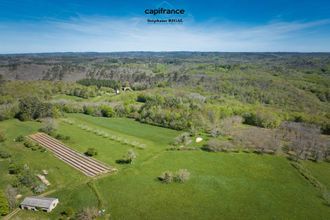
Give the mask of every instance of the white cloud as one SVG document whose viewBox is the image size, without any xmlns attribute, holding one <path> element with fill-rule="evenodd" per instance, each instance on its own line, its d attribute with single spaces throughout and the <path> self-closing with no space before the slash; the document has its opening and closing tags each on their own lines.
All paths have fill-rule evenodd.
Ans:
<svg viewBox="0 0 330 220">
<path fill-rule="evenodd" d="M 7 45 L 0 45 L 0 53 L 15 52 L 42 52 L 65 51 L 97 51 L 101 52 L 118 51 L 175 51 L 179 50 L 190 51 L 307 51 L 330 51 L 330 46 L 324 46 L 330 35 L 330 31 L 309 33 L 309 30 L 325 27 L 329 28 L 330 20 L 322 20 L 307 22 L 302 21 L 286 22 L 279 21 L 261 25 L 252 26 L 232 24 L 223 24 L 214 22 L 197 23 L 191 18 L 187 18 L 184 24 L 148 24 L 145 18 L 136 17 L 132 18 L 92 17 L 81 17 L 83 16 L 66 21 L 47 21 L 37 24 L 18 24 L 8 25 L 0 23 L 0 30 L 3 34 L 0 36 L 0 40 L 7 43 Z"/>
</svg>

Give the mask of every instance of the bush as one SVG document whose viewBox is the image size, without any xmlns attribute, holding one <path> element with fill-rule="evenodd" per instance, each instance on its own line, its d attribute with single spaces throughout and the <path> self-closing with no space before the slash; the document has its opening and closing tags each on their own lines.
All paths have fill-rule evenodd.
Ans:
<svg viewBox="0 0 330 220">
<path fill-rule="evenodd" d="M 191 141 L 190 134 L 187 132 L 185 132 L 175 138 L 174 141 L 174 145 L 186 145 L 190 144 L 192 140 Z"/>
<path fill-rule="evenodd" d="M 235 150 L 233 144 L 231 142 L 227 141 L 223 141 L 216 139 L 210 139 L 207 144 L 202 147 L 202 150 L 210 152 L 226 152 L 230 151 L 233 152 Z"/>
<path fill-rule="evenodd" d="M 38 185 L 33 188 L 33 192 L 37 194 L 41 193 L 47 190 L 47 186 L 44 184 L 42 183 Z"/>
<path fill-rule="evenodd" d="M 69 218 L 73 216 L 74 214 L 74 209 L 71 207 L 66 208 L 63 212 L 62 210 L 61 215 L 63 215 Z"/>
<path fill-rule="evenodd" d="M 171 183 L 173 180 L 173 173 L 170 171 L 167 171 L 163 172 L 161 176 L 158 177 L 158 179 L 164 183 Z"/>
<path fill-rule="evenodd" d="M 25 140 L 24 142 L 24 146 L 27 148 L 35 148 L 35 144 L 32 142 L 28 140 Z"/>
<path fill-rule="evenodd" d="M 189 171 L 185 169 L 181 169 L 175 174 L 174 179 L 175 182 L 179 182 L 182 183 L 187 181 L 188 179 L 189 181 L 190 176 L 190 172 L 187 172 Z"/>
<path fill-rule="evenodd" d="M 18 106 L 15 102 L 15 104 L 1 104 L 0 107 L 0 121 L 2 121 L 8 119 L 14 118 L 18 111 Z"/>
<path fill-rule="evenodd" d="M 159 180 L 164 183 L 172 183 L 173 181 L 175 182 L 182 183 L 187 181 L 190 177 L 190 172 L 187 171 L 189 170 L 184 169 L 180 169 L 174 174 L 170 171 L 166 171 L 162 173 L 162 175 L 158 177 Z"/>
<path fill-rule="evenodd" d="M 116 160 L 116 163 L 121 164 L 129 164 L 133 163 L 134 159 L 136 159 L 136 155 L 134 151 L 133 150 L 129 150 L 127 153 L 127 154 L 124 159 L 122 159 Z"/>
<path fill-rule="evenodd" d="M 61 140 L 70 140 L 70 136 L 68 136 L 60 134 L 56 134 L 55 137 L 56 139 Z"/>
<path fill-rule="evenodd" d="M 258 111 L 255 113 L 247 113 L 243 114 L 244 122 L 244 123 L 260 127 L 269 128 L 277 128 L 281 123 L 281 119 L 274 113 L 267 111 Z"/>
<path fill-rule="evenodd" d="M 9 174 L 18 174 L 20 173 L 22 169 L 18 164 L 12 163 L 10 164 L 9 165 L 8 170 Z"/>
<path fill-rule="evenodd" d="M 77 213 L 76 218 L 78 220 L 91 220 L 96 219 L 96 218 L 98 215 L 98 209 L 95 207 L 87 207 L 89 208 L 84 208 L 84 209 Z"/>
<path fill-rule="evenodd" d="M 4 142 L 6 139 L 6 137 L 3 131 L 0 130 L 0 142 Z"/>
<path fill-rule="evenodd" d="M 30 167 L 25 166 L 21 173 L 18 176 L 19 183 L 29 188 L 35 189 L 34 188 L 38 186 L 37 185 L 38 181 L 35 175 L 29 168 Z"/>
<path fill-rule="evenodd" d="M 7 159 L 5 158 L 10 158 L 11 156 L 11 154 L 5 151 L 0 150 L 0 158 Z"/>
<path fill-rule="evenodd" d="M 113 109 L 109 106 L 104 105 L 100 107 L 102 116 L 105 117 L 114 117 L 115 113 Z"/>
<path fill-rule="evenodd" d="M 95 116 L 101 116 L 102 114 L 99 109 L 96 106 L 86 105 L 84 106 L 83 107 L 83 113 L 88 115 Z"/>
<path fill-rule="evenodd" d="M 95 148 L 88 148 L 86 152 L 84 153 L 86 156 L 90 156 L 90 157 L 94 156 L 98 154 Z"/>
<path fill-rule="evenodd" d="M 208 143 L 203 146 L 202 149 L 203 150 L 210 152 L 217 152 L 221 150 L 220 146 L 221 144 L 222 143 L 218 140 L 216 139 L 212 139 L 208 141 Z"/>
<path fill-rule="evenodd" d="M 9 208 L 9 204 L 3 192 L 4 191 L 0 191 L 0 216 L 4 216 L 8 214 L 9 214 L 10 210 Z"/>
<path fill-rule="evenodd" d="M 146 102 L 148 97 L 146 96 L 147 95 L 142 93 L 138 95 L 136 101 L 138 102 L 145 103 Z"/>
<path fill-rule="evenodd" d="M 326 190 L 325 189 L 322 193 L 322 196 L 328 206 L 330 206 L 330 192 Z"/>
<path fill-rule="evenodd" d="M 17 142 L 23 142 L 25 139 L 26 138 L 22 135 L 20 135 L 16 137 L 15 140 Z"/>
</svg>

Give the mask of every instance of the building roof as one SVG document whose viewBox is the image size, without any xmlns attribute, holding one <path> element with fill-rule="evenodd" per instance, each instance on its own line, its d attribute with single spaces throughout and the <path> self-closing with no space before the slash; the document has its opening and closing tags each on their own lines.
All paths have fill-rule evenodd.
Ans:
<svg viewBox="0 0 330 220">
<path fill-rule="evenodd" d="M 55 198 L 39 197 L 38 197 L 27 197 L 22 201 L 21 205 L 37 207 L 44 208 L 50 208 L 52 203 L 57 200 L 59 199 Z"/>
</svg>

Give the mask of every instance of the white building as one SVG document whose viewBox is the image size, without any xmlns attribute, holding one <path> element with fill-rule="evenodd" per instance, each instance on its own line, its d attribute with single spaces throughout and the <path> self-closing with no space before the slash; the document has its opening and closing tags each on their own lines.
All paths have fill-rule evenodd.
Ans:
<svg viewBox="0 0 330 220">
<path fill-rule="evenodd" d="M 60 201 L 56 198 L 38 197 L 26 197 L 22 202 L 20 205 L 20 208 L 23 209 L 36 211 L 40 210 L 48 212 L 50 212 L 56 207 L 59 202 Z"/>
</svg>

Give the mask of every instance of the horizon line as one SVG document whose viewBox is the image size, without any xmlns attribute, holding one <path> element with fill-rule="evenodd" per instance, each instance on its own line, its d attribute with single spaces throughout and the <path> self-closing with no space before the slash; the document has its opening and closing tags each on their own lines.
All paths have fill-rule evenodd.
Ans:
<svg viewBox="0 0 330 220">
<path fill-rule="evenodd" d="M 165 51 L 161 51 L 137 50 L 134 50 L 130 51 L 109 51 L 105 52 L 91 51 L 64 51 L 44 52 L 35 52 L 5 53 L 0 53 L 1 57 L 3 55 L 19 55 L 40 54 L 67 54 L 72 53 L 81 54 L 86 53 L 84 54 L 91 53 L 103 54 L 112 53 L 287 53 L 306 54 L 317 53 L 321 53 L 325 54 L 330 53 L 330 51 L 278 51 L 197 51 L 181 50 Z"/>
</svg>

